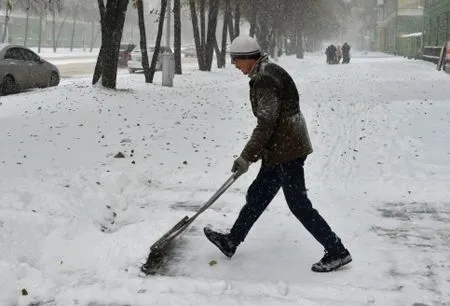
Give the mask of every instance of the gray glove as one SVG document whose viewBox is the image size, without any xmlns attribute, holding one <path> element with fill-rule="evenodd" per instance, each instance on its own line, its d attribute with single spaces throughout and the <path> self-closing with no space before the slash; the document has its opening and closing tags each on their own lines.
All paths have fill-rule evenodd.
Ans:
<svg viewBox="0 0 450 306">
<path fill-rule="evenodd" d="M 236 175 L 241 175 L 246 172 L 247 172 L 249 167 L 251 163 L 243 158 L 244 157 L 239 156 L 234 162 L 231 170 L 232 172 L 238 174 Z"/>
</svg>

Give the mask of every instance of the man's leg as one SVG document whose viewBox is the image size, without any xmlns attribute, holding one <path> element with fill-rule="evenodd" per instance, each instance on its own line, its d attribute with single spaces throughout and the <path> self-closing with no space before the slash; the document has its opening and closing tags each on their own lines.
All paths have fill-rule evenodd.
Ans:
<svg viewBox="0 0 450 306">
<path fill-rule="evenodd" d="M 250 186 L 247 192 L 246 199 L 246 203 L 242 208 L 239 215 L 230 231 L 230 237 L 235 244 L 237 245 L 244 241 L 245 238 L 253 225 L 261 215 L 273 199 L 280 189 L 281 183 L 278 173 L 279 173 L 277 166 L 267 167 L 262 166 L 256 178 Z"/>
<path fill-rule="evenodd" d="M 306 158 L 301 158 L 282 165 L 280 177 L 284 194 L 289 207 L 292 212 L 304 226 L 325 249 L 326 254 L 319 263 L 313 265 L 312 270 L 319 272 L 327 272 L 335 269 L 351 261 L 351 256 L 345 248 L 340 239 L 331 229 L 329 225 L 312 205 L 307 196 L 305 184 L 303 164 Z"/>
<path fill-rule="evenodd" d="M 204 228 L 204 232 L 207 238 L 222 251 L 224 255 L 230 258 L 234 255 L 237 247 L 245 238 L 253 225 L 277 193 L 280 188 L 280 180 L 275 167 L 261 167 L 258 175 L 249 188 L 247 192 L 246 203 L 243 207 L 229 234 L 225 234 L 214 231 L 207 227 Z"/>
</svg>

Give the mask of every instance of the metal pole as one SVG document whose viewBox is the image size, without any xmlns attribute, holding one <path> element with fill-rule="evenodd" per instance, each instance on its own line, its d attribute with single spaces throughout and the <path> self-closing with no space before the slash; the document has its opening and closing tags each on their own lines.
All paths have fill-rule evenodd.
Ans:
<svg viewBox="0 0 450 306">
<path fill-rule="evenodd" d="M 173 81 L 175 68 L 174 57 L 173 53 L 166 52 L 162 54 L 162 86 L 173 87 Z M 171 44 L 171 15 L 172 13 L 171 0 L 167 0 L 167 13 L 166 36 L 166 47 L 170 48 Z"/>
</svg>

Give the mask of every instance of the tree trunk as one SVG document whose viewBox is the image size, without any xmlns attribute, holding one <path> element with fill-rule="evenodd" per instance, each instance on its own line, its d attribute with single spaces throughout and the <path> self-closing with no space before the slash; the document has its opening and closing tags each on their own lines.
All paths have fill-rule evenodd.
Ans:
<svg viewBox="0 0 450 306">
<path fill-rule="evenodd" d="M 105 18 L 105 22 L 108 27 L 109 24 L 112 28 L 112 32 L 110 37 L 106 36 L 105 52 L 102 75 L 102 85 L 107 88 L 115 89 L 116 85 L 118 60 L 120 46 L 128 3 L 128 0 L 120 0 L 116 1 L 108 0 Z M 110 1 L 113 4 L 109 5 Z M 102 41 L 103 39 L 103 33 L 102 35 Z"/>
<path fill-rule="evenodd" d="M 249 36 L 254 37 L 256 33 L 256 31 L 257 23 L 256 25 L 257 19 L 257 7 L 255 4 L 255 0 L 252 0 L 252 8 L 250 20 L 250 27 Z"/>
<path fill-rule="evenodd" d="M 218 45 L 217 40 L 216 41 L 214 45 L 214 51 L 216 55 L 217 67 L 219 68 L 223 68 L 223 66 L 221 52 Z"/>
<path fill-rule="evenodd" d="M 42 39 L 42 33 L 43 29 L 42 22 L 43 22 L 45 6 L 43 4 L 40 11 L 39 22 L 39 26 L 38 43 L 38 53 L 42 52 L 41 51 Z"/>
<path fill-rule="evenodd" d="M 260 23 L 260 27 L 255 30 L 257 30 L 255 33 L 256 36 L 261 48 L 265 53 L 269 53 L 270 49 L 269 35 L 269 31 L 268 26 L 264 23 Z"/>
<path fill-rule="evenodd" d="M 95 36 L 94 33 L 94 23 L 93 21 L 93 25 L 91 37 L 90 52 L 92 52 L 96 42 L 98 38 L 98 36 L 101 32 L 101 27 L 95 31 Z"/>
<path fill-rule="evenodd" d="M 234 18 L 234 33 L 235 37 L 239 36 L 240 34 L 240 2 L 238 1 L 236 1 L 235 11 Z"/>
<path fill-rule="evenodd" d="M 227 25 L 229 33 L 230 41 L 233 41 L 236 36 L 235 35 L 234 31 L 233 16 L 232 12 L 231 5 L 230 3 L 227 3 L 228 7 L 227 9 L 229 12 L 227 17 L 226 18 Z"/>
<path fill-rule="evenodd" d="M 26 15 L 25 28 L 24 41 L 24 45 L 26 48 L 28 39 L 29 23 L 29 16 L 30 4 L 30 0 L 27 0 Z"/>
<path fill-rule="evenodd" d="M 94 71 L 92 83 L 94 85 L 99 81 L 102 75 L 103 67 L 103 63 L 105 55 L 104 54 L 105 52 L 103 44 L 102 44 L 100 48 L 99 53 L 97 59 L 96 65 L 94 69 Z"/>
<path fill-rule="evenodd" d="M 208 25 L 207 37 L 206 48 L 206 52 L 207 58 L 206 56 L 207 70 L 209 71 L 211 70 L 213 57 L 214 47 L 216 43 L 216 33 L 218 14 L 219 8 L 219 4 L 217 0 L 209 0 Z"/>
<path fill-rule="evenodd" d="M 91 35 L 90 48 L 90 52 L 94 51 L 93 50 L 94 41 L 96 37 L 98 32 L 97 33 L 96 31 L 94 35 L 95 27 L 95 23 L 93 20 L 91 23 Z"/>
<path fill-rule="evenodd" d="M 204 59 L 199 31 L 199 27 L 198 22 L 196 8 L 195 4 L 195 0 L 189 0 L 190 10 L 192 23 L 193 27 L 194 39 L 196 48 L 197 58 L 198 63 L 200 72 L 201 71 L 205 71 L 205 64 Z"/>
<path fill-rule="evenodd" d="M 175 74 L 179 74 L 180 75 L 182 74 L 181 53 L 181 5 L 180 0 L 174 0 L 174 48 L 175 70 Z"/>
<path fill-rule="evenodd" d="M 87 27 L 83 26 L 82 39 L 82 49 L 84 53 L 86 50 L 85 42 L 86 38 L 86 28 Z"/>
<path fill-rule="evenodd" d="M 98 0 L 98 4 L 100 16 L 100 21 L 102 36 L 102 43 L 99 52 L 96 64 L 94 71 L 92 83 L 94 85 L 98 82 L 101 77 L 103 68 L 104 54 L 105 53 L 103 44 L 103 40 L 105 40 L 104 36 L 106 36 L 106 32 L 108 29 L 106 28 L 105 21 L 106 9 L 103 0 Z M 105 30 L 105 33 L 102 32 Z"/>
<path fill-rule="evenodd" d="M 199 7 L 200 13 L 200 29 L 201 45 L 204 52 L 205 48 L 206 42 L 206 34 L 205 15 L 205 1 L 207 0 L 200 0 L 200 9 Z M 204 56 L 203 53 L 202 56 Z"/>
<path fill-rule="evenodd" d="M 304 57 L 303 37 L 303 35 L 302 31 L 298 31 L 296 37 L 296 58 L 301 59 L 305 58 Z"/>
<path fill-rule="evenodd" d="M 55 4 L 56 3 L 52 2 L 49 4 L 51 5 L 52 21 L 52 37 L 53 51 L 56 52 L 56 15 Z"/>
<path fill-rule="evenodd" d="M 70 51 L 73 51 L 74 44 L 74 40 L 76 29 L 76 24 L 78 13 L 78 4 L 75 10 L 75 14 L 73 20 L 72 31 L 71 36 Z"/>
<path fill-rule="evenodd" d="M 8 26 L 10 12 L 8 4 L 8 0 L 5 1 L 6 9 L 4 20 L 4 27 L 3 32 L 2 41 L 4 44 L 6 39 Z M 8 43 L 7 41 L 6 43 Z"/>
<path fill-rule="evenodd" d="M 225 10 L 223 23 L 222 36 L 222 40 L 221 51 L 217 53 L 221 55 L 219 56 L 218 57 L 218 68 L 224 68 L 226 65 L 226 54 L 227 34 L 227 21 L 229 17 L 230 11 L 230 0 L 224 0 L 226 1 L 225 6 Z"/>
<path fill-rule="evenodd" d="M 164 21 L 166 13 L 168 1 L 166 0 L 161 0 L 161 9 L 159 19 L 157 35 L 155 45 L 155 50 L 153 54 L 150 70 L 150 81 L 152 84 L 154 76 L 155 73 L 157 60 L 158 60 L 162 36 L 163 33 Z"/>
<path fill-rule="evenodd" d="M 69 12 L 67 12 L 64 18 L 60 24 L 58 29 L 58 33 L 56 37 L 56 40 L 54 44 L 55 48 L 55 51 L 58 47 L 58 46 L 62 31 L 62 29 L 64 26 L 69 15 Z"/>
<path fill-rule="evenodd" d="M 93 84 L 96 84 L 101 77 L 103 87 L 114 89 L 116 88 L 117 69 L 119 52 L 126 12 L 129 0 L 107 0 L 106 9 L 103 0 L 98 0 L 99 9 L 101 18 L 102 43 L 94 72 L 93 80 Z"/>
<path fill-rule="evenodd" d="M 148 55 L 147 49 L 146 34 L 144 15 L 143 0 L 138 0 L 137 3 L 138 19 L 140 34 L 140 44 L 142 59 L 142 63 L 144 71 L 145 81 L 146 83 L 150 83 L 150 71 Z"/>
</svg>

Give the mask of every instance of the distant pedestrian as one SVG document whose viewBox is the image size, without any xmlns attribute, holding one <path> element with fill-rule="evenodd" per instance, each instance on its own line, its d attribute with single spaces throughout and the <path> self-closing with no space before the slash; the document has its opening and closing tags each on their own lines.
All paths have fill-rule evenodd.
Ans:
<svg viewBox="0 0 450 306">
<path fill-rule="evenodd" d="M 330 46 L 327 46 L 327 47 L 325 51 L 326 57 L 326 63 L 329 64 L 330 62 L 330 53 L 329 55 L 330 51 L 329 50 Z"/>
<path fill-rule="evenodd" d="M 337 49 L 336 48 L 332 43 L 329 47 L 330 59 L 329 65 L 330 64 L 336 64 L 337 61 L 336 52 Z"/>
<path fill-rule="evenodd" d="M 346 41 L 342 47 L 343 61 L 342 63 L 348 64 L 350 61 L 350 49 L 351 49 L 350 45 L 346 44 L 348 43 Z"/>
<path fill-rule="evenodd" d="M 342 57 L 342 51 L 340 45 L 337 45 L 336 48 L 336 59 L 337 59 L 336 63 L 339 64 Z"/>
</svg>

